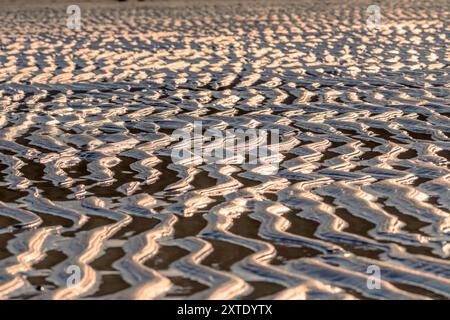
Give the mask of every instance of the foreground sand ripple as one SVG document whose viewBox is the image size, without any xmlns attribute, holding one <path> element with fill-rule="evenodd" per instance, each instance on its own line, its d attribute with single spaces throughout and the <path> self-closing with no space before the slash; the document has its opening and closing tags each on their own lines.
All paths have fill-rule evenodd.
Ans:
<svg viewBox="0 0 450 320">
<path fill-rule="evenodd" d="M 448 2 L 378 1 L 383 20 L 380 29 L 369 30 L 365 24 L 368 1 L 347 1 L 340 4 L 303 1 L 203 3 L 199 0 L 182 4 L 177 2 L 145 4 L 82 4 L 82 30 L 73 32 L 66 27 L 66 5 L 23 7 L 5 4 L 0 13 L 0 298 L 39 299 L 240 299 L 245 298 L 298 299 L 450 299 L 450 94 L 449 11 Z M 170 155 L 176 143 L 170 136 L 175 129 L 194 130 L 194 121 L 202 121 L 205 129 L 279 129 L 281 157 L 271 159 L 281 167 L 277 173 L 267 175 L 268 165 L 237 164 L 228 158 L 219 163 L 173 162 Z M 367 269 L 374 264 L 381 268 L 382 289 L 369 290 Z M 67 286 L 71 266 L 80 267 L 80 285 Z M 208 148 L 227 142 L 216 140 Z"/>
</svg>

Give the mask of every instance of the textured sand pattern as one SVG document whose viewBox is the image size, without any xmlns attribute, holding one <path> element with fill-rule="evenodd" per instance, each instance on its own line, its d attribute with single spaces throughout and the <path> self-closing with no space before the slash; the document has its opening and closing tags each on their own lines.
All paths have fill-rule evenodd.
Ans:
<svg viewBox="0 0 450 320">
<path fill-rule="evenodd" d="M 249 298 L 302 299 L 374 299 L 450 298 L 450 96 L 448 2 L 438 0 L 429 2 L 381 1 L 382 29 L 367 30 L 366 2 L 332 4 L 300 2 L 167 5 L 82 5 L 82 29 L 78 32 L 67 30 L 65 7 L 18 8 L 5 5 L 0 14 L 0 298 L 74 299 L 87 298 L 177 299 L 182 298 L 233 299 Z M 180 128 L 191 129 L 195 120 L 211 128 L 257 128 L 281 130 L 280 171 L 272 176 L 263 175 L 259 166 L 227 164 L 182 165 L 171 162 L 171 131 Z M 383 273 L 381 290 L 368 290 L 366 269 L 377 264 Z M 81 284 L 67 288 L 68 268 L 73 265 L 81 267 Z"/>
</svg>

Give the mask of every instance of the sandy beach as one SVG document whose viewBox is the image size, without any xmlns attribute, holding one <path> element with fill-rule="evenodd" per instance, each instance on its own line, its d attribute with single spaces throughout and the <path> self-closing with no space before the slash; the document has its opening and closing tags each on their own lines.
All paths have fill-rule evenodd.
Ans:
<svg viewBox="0 0 450 320">
<path fill-rule="evenodd" d="M 80 28 L 68 27 L 68 1 L 40 2 L 30 5 L 20 1 L 2 0 L 0 8 L 0 299 L 450 299 L 450 45 L 448 1 L 377 1 L 381 19 L 374 29 L 367 25 L 369 1 L 130 1 L 79 1 Z M 174 162 L 175 131 L 194 133 L 200 122 L 204 131 L 253 130 L 278 134 L 277 155 L 258 164 L 227 158 L 214 162 L 190 158 Z M 202 152 L 227 144 L 226 136 L 199 147 Z M 375 272 L 379 271 L 379 286 L 371 287 Z"/>
</svg>

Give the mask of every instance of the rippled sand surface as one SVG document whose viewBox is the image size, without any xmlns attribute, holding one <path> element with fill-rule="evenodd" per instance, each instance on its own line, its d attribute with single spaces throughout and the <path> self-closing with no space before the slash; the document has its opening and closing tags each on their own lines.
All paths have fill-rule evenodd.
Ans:
<svg viewBox="0 0 450 320">
<path fill-rule="evenodd" d="M 207 2 L 82 5 L 81 31 L 67 29 L 65 5 L 23 7 L 5 4 L 0 13 L 0 298 L 69 299 L 93 298 L 118 299 L 256 299 L 403 299 L 450 298 L 450 93 L 449 10 L 447 1 L 381 1 L 382 28 L 369 31 L 366 25 L 368 2 L 283 1 L 279 2 Z M 174 144 L 170 135 L 175 128 L 191 129 L 195 120 L 210 128 L 247 128 L 280 129 L 281 137 L 279 172 L 264 176 L 262 166 L 229 164 L 174 164 L 169 156 Z M 381 269 L 381 289 L 368 289 L 368 267 L 373 264 Z M 72 266 L 81 268 L 79 286 L 66 286 Z"/>
</svg>

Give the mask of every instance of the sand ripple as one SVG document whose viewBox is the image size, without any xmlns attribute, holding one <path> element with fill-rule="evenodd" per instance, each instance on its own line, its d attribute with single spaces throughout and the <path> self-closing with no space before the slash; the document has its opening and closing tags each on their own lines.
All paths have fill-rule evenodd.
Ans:
<svg viewBox="0 0 450 320">
<path fill-rule="evenodd" d="M 368 30 L 365 1 L 347 1 L 340 5 L 306 1 L 251 2 L 219 4 L 120 4 L 82 5 L 82 28 L 79 33 L 65 28 L 65 6 L 27 8 L 5 7 L 0 15 L 0 298 L 45 299 L 109 298 L 114 299 L 236 299 L 247 298 L 300 299 L 405 299 L 450 298 L 450 90 L 448 22 L 448 3 L 439 0 L 426 3 L 400 0 L 378 1 L 382 15 L 381 29 Z M 231 158 L 218 163 L 200 164 L 195 160 L 174 164 L 169 156 L 176 144 L 170 136 L 174 129 L 193 130 L 195 121 L 203 121 L 204 127 L 217 129 L 238 128 L 278 129 L 281 135 L 278 173 L 267 175 L 267 165 L 236 164 Z M 366 285 L 370 265 L 381 267 L 382 289 L 370 290 Z M 81 269 L 80 285 L 67 287 L 68 267 L 75 265 Z"/>
</svg>

